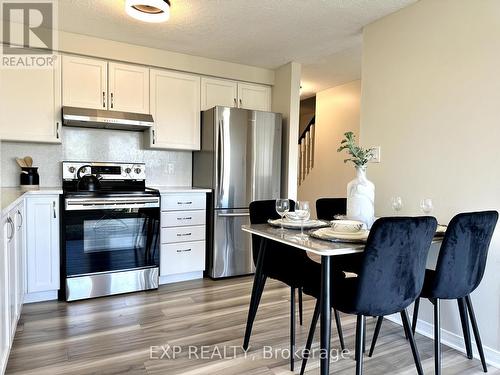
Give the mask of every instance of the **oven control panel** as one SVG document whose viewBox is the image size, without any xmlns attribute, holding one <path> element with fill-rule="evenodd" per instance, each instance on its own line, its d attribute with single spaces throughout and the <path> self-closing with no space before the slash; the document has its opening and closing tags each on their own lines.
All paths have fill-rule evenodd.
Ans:
<svg viewBox="0 0 500 375">
<path fill-rule="evenodd" d="M 117 163 L 95 162 L 65 162 L 62 163 L 62 172 L 63 180 L 78 180 L 77 174 L 81 167 L 81 176 L 87 175 L 89 174 L 98 175 L 105 180 L 146 180 L 145 167 L 145 163 Z"/>
</svg>

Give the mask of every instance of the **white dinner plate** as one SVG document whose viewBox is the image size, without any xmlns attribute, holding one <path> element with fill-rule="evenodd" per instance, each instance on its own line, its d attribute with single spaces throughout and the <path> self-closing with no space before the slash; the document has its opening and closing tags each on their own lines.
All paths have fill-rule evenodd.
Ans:
<svg viewBox="0 0 500 375">
<path fill-rule="evenodd" d="M 268 222 L 271 226 L 280 227 L 283 222 L 283 228 L 290 229 L 301 229 L 301 225 L 304 229 L 304 230 L 324 227 L 330 225 L 327 222 L 319 220 L 312 220 L 304 221 L 304 223 L 298 222 L 294 220 L 280 219 L 273 220 L 269 218 Z"/>
<path fill-rule="evenodd" d="M 322 228 L 312 231 L 309 233 L 312 237 L 320 239 L 325 240 L 336 242 L 346 242 L 361 243 L 365 243 L 370 232 L 366 230 L 362 230 L 358 232 L 353 233 L 339 232 L 334 231 L 332 228 L 328 227 L 326 228 Z"/>
</svg>

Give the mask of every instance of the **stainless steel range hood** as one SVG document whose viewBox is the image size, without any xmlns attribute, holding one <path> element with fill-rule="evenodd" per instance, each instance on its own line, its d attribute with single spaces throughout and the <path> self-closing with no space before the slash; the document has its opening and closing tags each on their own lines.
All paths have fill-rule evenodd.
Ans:
<svg viewBox="0 0 500 375">
<path fill-rule="evenodd" d="M 120 130 L 141 131 L 151 128 L 154 124 L 152 115 L 148 114 L 143 114 L 115 111 L 91 109 L 71 107 L 63 107 L 62 110 L 63 125 L 65 126 L 93 128 L 114 129 Z"/>
</svg>

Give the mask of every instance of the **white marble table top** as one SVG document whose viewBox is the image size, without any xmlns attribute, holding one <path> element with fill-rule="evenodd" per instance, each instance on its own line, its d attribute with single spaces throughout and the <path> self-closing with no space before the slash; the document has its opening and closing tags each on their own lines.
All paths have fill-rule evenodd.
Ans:
<svg viewBox="0 0 500 375">
<path fill-rule="evenodd" d="M 334 242 L 312 238 L 310 235 L 306 240 L 299 238 L 300 231 L 295 230 L 285 229 L 284 232 L 280 232 L 280 229 L 267 224 L 253 224 L 251 225 L 244 225 L 241 227 L 243 231 L 253 234 L 303 250 L 311 254 L 314 254 L 322 256 L 334 256 L 357 253 L 363 252 L 365 245 L 361 244 L 342 242 Z M 442 237 L 436 236 L 432 242 L 433 244 L 442 242 Z"/>
<path fill-rule="evenodd" d="M 265 238 L 283 243 L 308 252 L 319 255 L 332 256 L 359 253 L 364 250 L 364 244 L 359 244 L 339 242 L 333 242 L 316 239 L 308 236 L 308 239 L 304 240 L 298 237 L 301 231 L 285 229 L 284 232 L 280 232 L 280 229 L 267 224 L 253 224 L 251 225 L 243 225 L 242 230 L 249 233 L 258 235 Z"/>
</svg>

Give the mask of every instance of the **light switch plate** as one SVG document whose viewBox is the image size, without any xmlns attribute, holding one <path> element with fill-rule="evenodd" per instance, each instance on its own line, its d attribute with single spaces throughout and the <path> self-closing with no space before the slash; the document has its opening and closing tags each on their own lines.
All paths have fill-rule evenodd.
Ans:
<svg viewBox="0 0 500 375">
<path fill-rule="evenodd" d="M 374 152 L 374 156 L 371 161 L 371 162 L 376 163 L 380 163 L 381 161 L 381 148 L 380 146 L 376 146 L 374 147 L 373 148 Z"/>
</svg>

